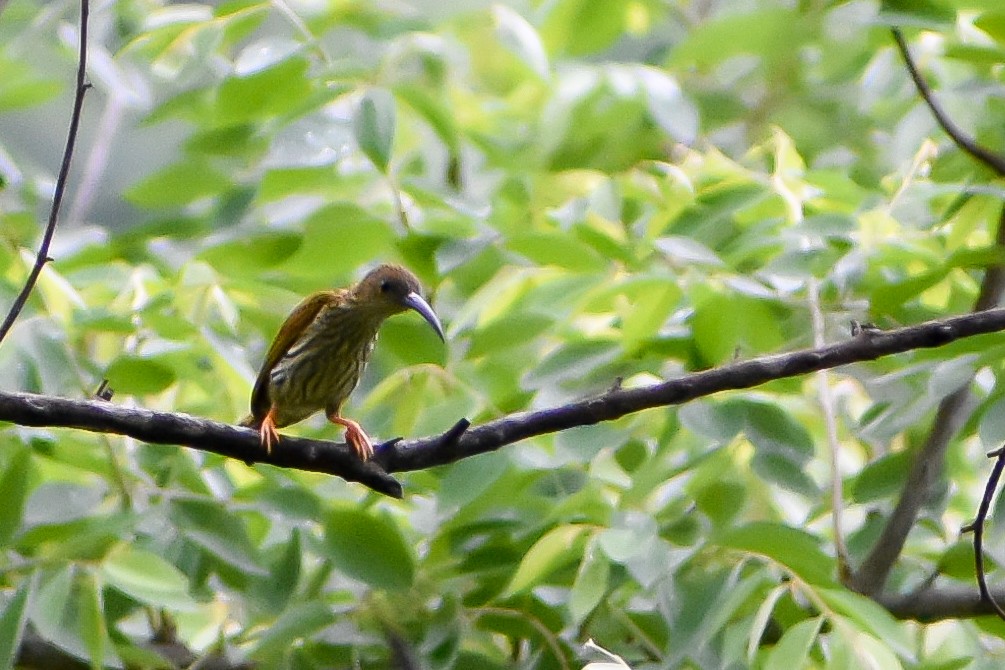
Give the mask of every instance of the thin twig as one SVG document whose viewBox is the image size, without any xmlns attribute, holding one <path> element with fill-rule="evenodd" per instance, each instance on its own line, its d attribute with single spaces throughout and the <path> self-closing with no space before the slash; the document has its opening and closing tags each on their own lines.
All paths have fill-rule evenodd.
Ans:
<svg viewBox="0 0 1005 670">
<path fill-rule="evenodd" d="M 991 593 L 987 585 L 984 562 L 983 549 L 983 535 L 984 527 L 991 504 L 1005 465 L 1005 445 L 987 456 L 996 459 L 988 479 L 975 521 L 966 528 L 973 530 L 976 574 L 982 600 L 988 602 L 1000 619 L 1005 620 L 1005 612 Z"/>
<path fill-rule="evenodd" d="M 0 328 L 0 343 L 5 338 L 27 301 L 45 264 L 50 261 L 49 248 L 54 234 L 67 181 L 80 121 L 84 97 L 89 85 L 86 81 L 86 67 L 89 0 L 80 0 L 79 49 L 75 96 L 68 133 L 61 165 L 56 181 L 52 205 L 47 225 L 32 269 Z"/>
<path fill-rule="evenodd" d="M 919 93 L 932 113 L 939 125 L 959 148 L 977 160 L 988 166 L 1000 176 L 1005 176 L 1005 158 L 977 144 L 973 138 L 969 137 L 959 128 L 955 125 L 935 99 L 931 89 L 918 70 L 912 57 L 905 39 L 899 28 L 891 28 L 892 34 L 909 73 Z"/>
</svg>

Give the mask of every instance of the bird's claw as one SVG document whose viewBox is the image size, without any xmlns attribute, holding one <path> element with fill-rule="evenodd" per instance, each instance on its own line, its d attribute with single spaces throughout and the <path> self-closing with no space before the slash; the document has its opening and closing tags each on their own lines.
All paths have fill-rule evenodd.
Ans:
<svg viewBox="0 0 1005 670">
<path fill-rule="evenodd" d="M 259 431 L 261 442 L 265 449 L 267 454 L 271 456 L 271 453 L 273 444 L 278 444 L 279 440 L 279 436 L 272 411 L 270 411 L 262 421 Z"/>
<path fill-rule="evenodd" d="M 356 453 L 361 461 L 365 462 L 374 456 L 374 446 L 368 435 L 357 424 L 353 426 L 347 426 L 346 435 L 346 440 Z"/>
<path fill-rule="evenodd" d="M 335 415 L 329 415 L 329 420 L 334 423 L 341 425 L 346 429 L 345 438 L 347 443 L 355 452 L 361 461 L 365 462 L 372 458 L 374 454 L 374 445 L 370 438 L 358 423 L 350 419 Z"/>
</svg>

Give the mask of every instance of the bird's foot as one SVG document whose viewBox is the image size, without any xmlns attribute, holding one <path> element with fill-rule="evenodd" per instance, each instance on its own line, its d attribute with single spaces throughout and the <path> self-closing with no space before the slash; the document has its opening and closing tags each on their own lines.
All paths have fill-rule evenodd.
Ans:
<svg viewBox="0 0 1005 670">
<path fill-rule="evenodd" d="M 330 421 L 346 428 L 345 437 L 346 441 L 352 448 L 361 460 L 365 462 L 374 456 L 374 446 L 370 438 L 358 423 L 352 420 L 336 415 L 328 415 Z"/>
<path fill-rule="evenodd" d="M 279 438 L 275 421 L 275 410 L 273 407 L 263 419 L 259 430 L 261 442 L 266 451 L 267 455 L 271 455 L 271 452 L 273 444 L 278 444 Z"/>
</svg>

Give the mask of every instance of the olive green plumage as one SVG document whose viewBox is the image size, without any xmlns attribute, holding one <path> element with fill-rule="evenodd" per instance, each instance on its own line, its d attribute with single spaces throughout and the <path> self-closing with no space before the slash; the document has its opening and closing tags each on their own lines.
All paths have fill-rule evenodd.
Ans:
<svg viewBox="0 0 1005 670">
<path fill-rule="evenodd" d="M 399 266 L 382 265 L 369 273 L 357 284 L 348 288 L 314 293 L 300 303 L 285 320 L 269 349 L 253 390 L 251 401 L 251 414 L 241 424 L 259 429 L 263 446 L 269 451 L 279 438 L 276 428 L 296 423 L 322 409 L 331 422 L 346 426 L 346 440 L 364 461 L 373 454 L 373 444 L 357 423 L 341 416 L 341 407 L 357 384 L 372 351 L 379 326 L 390 316 L 411 309 L 417 311 L 443 339 L 442 326 L 430 306 L 423 300 L 418 280 L 411 272 Z"/>
</svg>

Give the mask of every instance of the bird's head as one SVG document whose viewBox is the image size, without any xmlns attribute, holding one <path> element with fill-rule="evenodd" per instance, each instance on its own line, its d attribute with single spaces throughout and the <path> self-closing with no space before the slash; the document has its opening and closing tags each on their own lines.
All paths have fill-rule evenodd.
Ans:
<svg viewBox="0 0 1005 670">
<path fill-rule="evenodd" d="M 376 311 L 385 317 L 411 309 L 419 313 L 434 330 L 441 339 L 446 341 L 440 321 L 431 307 L 422 296 L 420 283 L 415 275 L 403 267 L 384 264 L 371 271 L 354 287 L 353 291 L 357 304 Z"/>
</svg>

